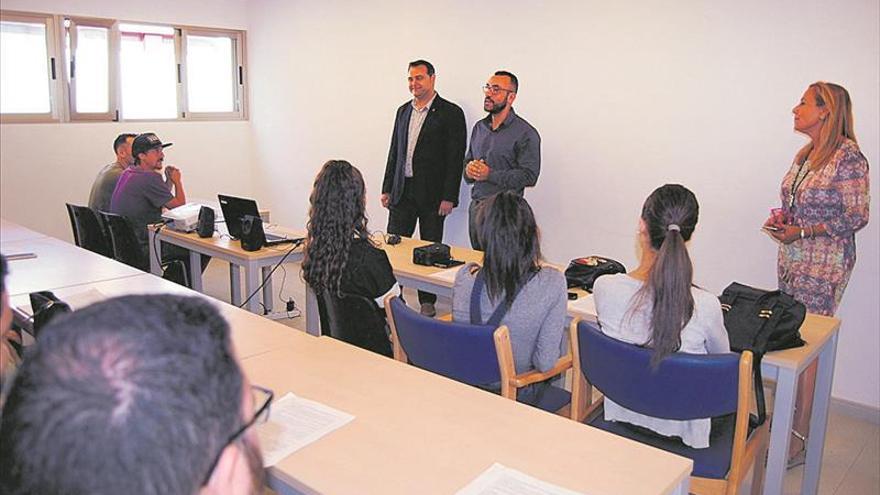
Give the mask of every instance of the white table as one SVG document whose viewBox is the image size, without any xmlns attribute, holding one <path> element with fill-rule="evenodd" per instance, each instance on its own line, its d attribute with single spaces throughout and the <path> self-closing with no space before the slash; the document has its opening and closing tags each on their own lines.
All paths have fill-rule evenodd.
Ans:
<svg viewBox="0 0 880 495">
<path fill-rule="evenodd" d="M 262 285 L 262 304 L 267 313 L 273 310 L 272 280 L 269 274 L 272 268 L 282 260 L 295 262 L 302 260 L 302 248 L 298 248 L 292 252 L 293 244 L 283 244 L 263 248 L 257 251 L 246 251 L 241 248 L 240 242 L 217 232 L 211 238 L 201 238 L 195 233 L 183 233 L 164 227 L 157 233 L 155 227 L 149 227 L 148 231 L 149 235 L 149 253 L 151 274 L 161 275 L 162 271 L 155 249 L 160 241 L 179 246 L 190 251 L 190 279 L 194 290 L 202 292 L 201 255 L 204 254 L 228 262 L 230 266 L 231 301 L 233 305 L 240 306 L 242 298 L 240 272 L 243 267 L 245 274 L 245 297 L 249 297 L 246 308 L 252 312 L 261 314 L 260 301 L 254 293 Z M 274 233 L 283 233 L 293 238 L 302 237 L 301 233 L 284 229 L 276 229 Z"/>
<path fill-rule="evenodd" d="M 44 290 L 87 284 L 102 281 L 142 275 L 142 271 L 61 240 L 49 237 L 41 237 L 1 243 L 2 253 L 28 252 L 36 254 L 34 258 L 9 261 L 8 292 L 10 296 Z"/>
<path fill-rule="evenodd" d="M 96 291 L 107 298 L 125 295 L 147 294 L 177 294 L 204 298 L 218 308 L 230 324 L 232 340 L 239 358 L 244 359 L 305 340 L 312 341 L 317 339 L 300 331 L 271 321 L 249 312 L 227 304 L 151 274 L 141 272 L 137 276 L 61 288 L 50 288 L 61 300 L 73 300 L 87 291 Z M 25 308 L 20 314 L 29 314 L 29 300 L 26 294 L 10 297 L 10 304 L 14 309 Z"/>
<path fill-rule="evenodd" d="M 692 461 L 539 410 L 375 354 L 324 336 L 244 359 L 242 363 L 251 382 L 272 389 L 278 398 L 289 392 L 356 416 L 350 423 L 283 459 L 269 471 L 271 486 L 280 493 L 324 493 L 453 494 L 496 461 L 557 485 L 592 495 L 687 494 Z"/>
<path fill-rule="evenodd" d="M 11 242 L 49 237 L 46 235 L 30 229 L 19 224 L 11 221 L 4 218 L 0 218 L 0 244 L 4 244 L 8 242 Z"/>
</svg>

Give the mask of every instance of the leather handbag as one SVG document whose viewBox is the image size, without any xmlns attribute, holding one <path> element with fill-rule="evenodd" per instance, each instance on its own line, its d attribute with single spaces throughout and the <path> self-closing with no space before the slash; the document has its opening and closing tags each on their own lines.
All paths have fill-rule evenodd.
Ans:
<svg viewBox="0 0 880 495">
<path fill-rule="evenodd" d="M 618 273 L 625 273 L 627 268 L 621 263 L 612 259 L 600 256 L 587 256 L 572 260 L 565 272 L 568 288 L 578 287 L 583 289 L 588 292 L 592 292 L 594 282 L 599 276 Z"/>
<path fill-rule="evenodd" d="M 60 315 L 71 312 L 70 306 L 56 297 L 51 291 L 30 292 L 29 297 L 32 309 L 32 333 L 36 339 L 40 331 L 53 320 Z"/>
<path fill-rule="evenodd" d="M 738 352 L 749 350 L 754 354 L 753 362 L 757 409 L 757 417 L 753 416 L 750 421 L 753 426 L 762 425 L 766 418 L 766 410 L 761 371 L 761 359 L 766 352 L 803 346 L 806 342 L 801 338 L 799 330 L 806 316 L 806 307 L 787 293 L 778 290 L 768 291 L 733 282 L 725 289 L 719 298 L 723 313 L 725 327 L 728 333 L 731 350 Z"/>
</svg>

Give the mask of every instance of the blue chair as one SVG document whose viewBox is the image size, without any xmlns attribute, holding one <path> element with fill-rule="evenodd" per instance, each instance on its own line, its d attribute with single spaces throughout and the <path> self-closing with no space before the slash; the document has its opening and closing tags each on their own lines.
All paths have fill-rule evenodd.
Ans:
<svg viewBox="0 0 880 495">
<path fill-rule="evenodd" d="M 507 326 L 472 325 L 427 317 L 408 307 L 399 297 L 390 296 L 385 299 L 387 318 L 391 330 L 393 354 L 395 359 L 464 383 L 485 388 L 490 384 L 499 383 L 502 397 L 516 400 L 520 388 L 555 377 L 571 367 L 571 355 L 563 356 L 552 369 L 544 373 L 532 371 L 516 376 L 513 354 Z M 550 386 L 538 397 L 520 397 L 520 401 L 547 411 L 567 415 L 571 394 L 561 388 Z"/>
<path fill-rule="evenodd" d="M 571 418 L 601 429 L 692 459 L 694 463 L 690 491 L 699 494 L 736 494 L 750 464 L 755 466 L 751 493 L 760 493 L 763 482 L 769 427 L 767 422 L 753 431 L 749 431 L 749 409 L 752 397 L 752 353 L 705 355 L 677 353 L 665 358 L 655 371 L 650 365 L 651 349 L 623 342 L 607 336 L 590 323 L 575 318 L 570 328 L 574 373 Z M 726 426 L 714 422 L 709 448 L 692 449 L 677 438 L 665 437 L 641 428 L 623 423 L 605 420 L 601 411 L 602 399 L 590 405 L 593 386 L 614 402 L 633 411 L 658 418 L 685 420 L 731 416 Z"/>
</svg>

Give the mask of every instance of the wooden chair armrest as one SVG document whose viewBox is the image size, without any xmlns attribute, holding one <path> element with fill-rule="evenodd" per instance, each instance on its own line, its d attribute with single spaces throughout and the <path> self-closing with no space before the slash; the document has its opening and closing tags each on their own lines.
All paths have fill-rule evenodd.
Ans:
<svg viewBox="0 0 880 495">
<path fill-rule="evenodd" d="M 448 314 L 443 314 L 435 317 L 437 320 L 444 321 L 452 322 L 453 321 L 452 317 L 452 313 L 446 313 Z"/>
<path fill-rule="evenodd" d="M 572 367 L 572 356 L 568 354 L 559 359 L 556 363 L 553 368 L 543 373 L 535 370 L 531 371 L 515 376 L 511 381 L 514 387 L 521 388 L 531 384 L 546 380 L 555 376 L 559 375 Z"/>
<path fill-rule="evenodd" d="M 598 398 L 588 406 L 584 412 L 580 421 L 582 422 L 587 419 L 592 417 L 603 404 L 604 402 L 604 395 L 600 394 Z"/>
</svg>

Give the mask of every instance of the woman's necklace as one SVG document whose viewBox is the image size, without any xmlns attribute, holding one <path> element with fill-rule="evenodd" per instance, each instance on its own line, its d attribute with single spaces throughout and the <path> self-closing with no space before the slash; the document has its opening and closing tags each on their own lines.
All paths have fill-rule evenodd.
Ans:
<svg viewBox="0 0 880 495">
<path fill-rule="evenodd" d="M 795 200 L 798 189 L 804 181 L 810 169 L 810 162 L 807 158 L 800 166 L 793 180 L 788 197 L 788 202 L 789 210 L 793 212 L 795 211 Z"/>
</svg>

